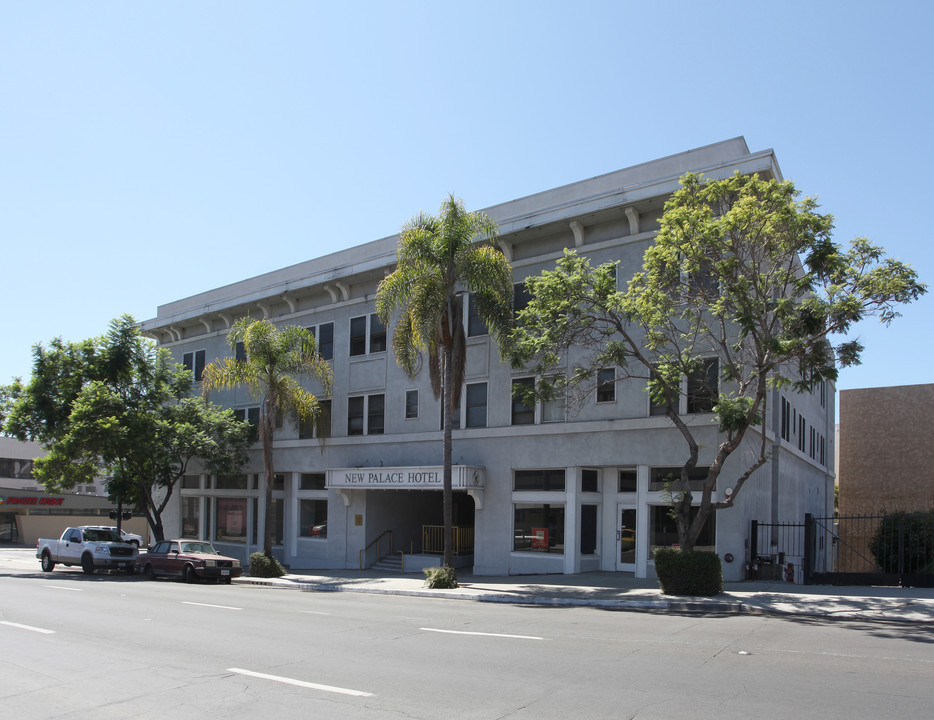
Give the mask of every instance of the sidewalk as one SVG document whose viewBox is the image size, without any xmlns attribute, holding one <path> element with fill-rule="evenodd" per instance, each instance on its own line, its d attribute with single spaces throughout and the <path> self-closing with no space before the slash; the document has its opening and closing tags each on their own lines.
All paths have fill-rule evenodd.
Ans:
<svg viewBox="0 0 934 720">
<path fill-rule="evenodd" d="M 584 606 L 625 610 L 714 613 L 719 614 L 758 613 L 842 619 L 934 624 L 934 588 L 804 586 L 787 583 L 756 581 L 724 584 L 724 593 L 714 598 L 675 597 L 662 594 L 655 580 L 637 579 L 624 573 L 597 572 L 574 575 L 518 576 L 492 577 L 459 573 L 460 588 L 452 590 L 430 590 L 424 586 L 424 578 L 421 574 L 388 575 L 370 571 L 332 570 L 293 570 L 283 578 L 271 579 L 244 577 L 236 579 L 237 583 L 291 588 L 306 591 L 335 591 L 401 595 L 477 601 L 558 606 Z"/>
</svg>

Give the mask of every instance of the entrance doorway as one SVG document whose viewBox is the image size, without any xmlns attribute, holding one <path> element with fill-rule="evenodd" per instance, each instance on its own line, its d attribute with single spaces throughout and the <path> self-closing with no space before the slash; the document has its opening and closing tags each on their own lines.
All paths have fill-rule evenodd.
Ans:
<svg viewBox="0 0 934 720">
<path fill-rule="evenodd" d="M 637 518 L 637 511 L 635 507 L 629 506 L 619 506 L 617 513 L 618 522 L 616 535 L 617 543 L 617 562 L 616 567 L 617 571 L 636 572 L 636 548 L 638 535 L 636 526 Z"/>
</svg>

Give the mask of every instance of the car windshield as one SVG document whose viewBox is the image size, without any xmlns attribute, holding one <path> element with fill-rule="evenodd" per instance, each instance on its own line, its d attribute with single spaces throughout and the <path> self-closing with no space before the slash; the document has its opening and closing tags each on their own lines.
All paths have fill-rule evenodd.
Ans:
<svg viewBox="0 0 934 720">
<path fill-rule="evenodd" d="M 181 545 L 181 552 L 186 553 L 212 554 L 217 554 L 214 548 L 209 543 L 203 542 L 183 542 Z"/>
<path fill-rule="evenodd" d="M 122 538 L 117 534 L 115 530 L 111 530 L 106 528 L 99 528 L 97 529 L 85 529 L 84 532 L 85 540 L 92 542 L 122 542 Z"/>
</svg>

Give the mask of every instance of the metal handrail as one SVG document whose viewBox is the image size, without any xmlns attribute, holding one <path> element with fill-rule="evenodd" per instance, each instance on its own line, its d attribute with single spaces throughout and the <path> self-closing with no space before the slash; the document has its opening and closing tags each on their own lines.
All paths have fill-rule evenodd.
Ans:
<svg viewBox="0 0 934 720">
<path fill-rule="evenodd" d="M 388 534 L 390 547 L 387 554 L 391 554 L 394 552 L 393 547 L 393 530 L 386 530 L 368 545 L 360 551 L 360 561 L 359 559 L 360 570 L 364 570 L 364 563 L 365 553 L 375 545 L 377 546 L 377 562 L 382 556 L 380 553 L 380 546 L 382 538 Z"/>
</svg>

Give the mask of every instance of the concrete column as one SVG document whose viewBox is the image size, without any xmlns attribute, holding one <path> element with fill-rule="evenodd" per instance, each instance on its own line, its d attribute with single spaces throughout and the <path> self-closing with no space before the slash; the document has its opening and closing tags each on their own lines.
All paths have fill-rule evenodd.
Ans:
<svg viewBox="0 0 934 720">
<path fill-rule="evenodd" d="M 565 532 L 564 543 L 565 547 L 564 574 L 575 574 L 580 572 L 579 513 L 579 495 L 581 468 L 577 467 L 568 467 L 566 471 L 565 516 Z"/>
</svg>

